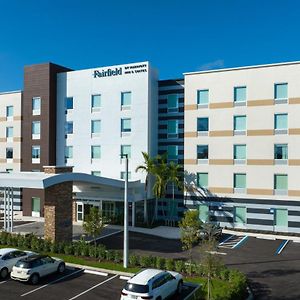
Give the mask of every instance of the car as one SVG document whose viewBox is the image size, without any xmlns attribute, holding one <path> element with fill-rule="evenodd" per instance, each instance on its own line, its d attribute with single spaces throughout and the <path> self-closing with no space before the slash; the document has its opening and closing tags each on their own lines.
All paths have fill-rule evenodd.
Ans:
<svg viewBox="0 0 300 300">
<path fill-rule="evenodd" d="M 1 249 L 0 250 L 0 277 L 1 279 L 5 279 L 11 271 L 16 262 L 20 259 L 23 258 L 27 257 L 34 254 L 33 252 L 27 251 L 23 251 L 13 248 L 3 248 Z"/>
<path fill-rule="evenodd" d="M 122 291 L 120 300 L 127 300 L 131 299 L 140 300 L 148 299 L 155 300 L 162 300 L 167 299 L 176 294 L 181 294 L 183 285 L 183 279 L 182 275 L 176 272 L 170 271 L 165 271 L 157 269 L 146 269 L 141 271 L 134 276 L 128 280 Z"/>
<path fill-rule="evenodd" d="M 39 255 L 37 254 L 32 256 L 19 260 L 12 269 L 11 275 L 11 279 L 19 281 L 27 282 L 31 282 L 32 284 L 36 284 L 39 282 L 40 278 L 54 273 L 63 273 L 65 270 L 65 264 L 63 260 L 45 255 Z"/>
</svg>

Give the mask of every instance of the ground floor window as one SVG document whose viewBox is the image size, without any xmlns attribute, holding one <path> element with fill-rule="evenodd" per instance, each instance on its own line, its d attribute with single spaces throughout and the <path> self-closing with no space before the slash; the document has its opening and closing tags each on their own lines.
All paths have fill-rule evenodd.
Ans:
<svg viewBox="0 0 300 300">
<path fill-rule="evenodd" d="M 234 220 L 235 223 L 240 224 L 245 224 L 246 222 L 246 207 L 235 207 Z"/>
<path fill-rule="evenodd" d="M 35 217 L 40 217 L 40 207 L 41 209 L 40 198 L 38 197 L 32 197 L 32 216 Z"/>
<path fill-rule="evenodd" d="M 199 216 L 201 221 L 204 222 L 210 221 L 209 220 L 209 206 L 205 204 L 200 204 L 199 207 Z"/>
<path fill-rule="evenodd" d="M 276 208 L 274 217 L 275 219 L 275 225 L 278 226 L 284 227 L 288 227 L 288 210 L 286 209 L 277 209 Z"/>
<path fill-rule="evenodd" d="M 83 203 L 77 203 L 77 221 L 83 221 Z"/>
</svg>

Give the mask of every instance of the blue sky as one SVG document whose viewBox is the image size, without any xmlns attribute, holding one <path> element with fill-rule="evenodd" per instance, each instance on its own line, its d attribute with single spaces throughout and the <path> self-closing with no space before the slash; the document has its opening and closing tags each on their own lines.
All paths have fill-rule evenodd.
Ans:
<svg viewBox="0 0 300 300">
<path fill-rule="evenodd" d="M 299 37 L 300 21 L 300 1 L 296 0 L 180 0 L 154 0 L 150 1 L 136 0 L 31 0 L 0 0 L 0 91 L 23 89 L 23 66 L 49 61 L 75 69 L 82 69 L 115 64 L 149 60 L 159 71 L 161 79 L 181 77 L 183 72 L 212 68 L 229 67 L 287 61 L 300 60 L 300 41 Z"/>
</svg>

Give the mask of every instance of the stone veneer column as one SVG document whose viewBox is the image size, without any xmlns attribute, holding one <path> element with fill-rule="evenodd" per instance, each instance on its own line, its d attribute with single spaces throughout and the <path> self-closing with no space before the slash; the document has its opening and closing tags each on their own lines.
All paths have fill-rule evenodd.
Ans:
<svg viewBox="0 0 300 300">
<path fill-rule="evenodd" d="M 72 241 L 72 202 L 73 182 L 62 182 L 64 183 L 57 184 L 45 189 L 45 193 L 44 216 L 45 220 L 44 231 L 45 238 L 54 241 Z M 72 172 L 73 167 L 64 167 L 48 166 L 44 168 L 44 172 L 48 174 L 68 173 Z"/>
</svg>

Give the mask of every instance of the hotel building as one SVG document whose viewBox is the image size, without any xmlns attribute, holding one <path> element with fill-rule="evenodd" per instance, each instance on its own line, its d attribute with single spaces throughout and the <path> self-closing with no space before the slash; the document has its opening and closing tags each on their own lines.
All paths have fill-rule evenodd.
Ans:
<svg viewBox="0 0 300 300">
<path fill-rule="evenodd" d="M 300 232 L 300 186 L 299 182 L 300 162 L 300 88 L 299 84 L 300 72 L 300 63 L 296 62 L 199 72 L 185 73 L 184 153 L 185 179 L 193 189 L 189 191 L 189 205 L 200 208 L 200 218 L 205 221 L 209 219 L 219 223 L 223 226 L 253 229 Z"/>
<path fill-rule="evenodd" d="M 127 154 L 129 159 L 129 181 L 136 182 L 132 191 L 133 198 L 139 200 L 130 202 L 130 214 L 142 221 L 146 214 L 145 203 L 153 203 L 151 193 L 145 193 L 145 173 L 135 172 L 137 166 L 143 164 L 142 150 L 152 156 L 167 153 L 168 162 L 173 161 L 183 166 L 184 180 L 184 191 L 177 190 L 168 185 L 165 197 L 159 201 L 157 216 L 169 225 L 175 225 L 187 208 L 199 208 L 201 220 L 219 223 L 223 226 L 250 229 L 300 232 L 300 190 L 298 174 L 300 170 L 300 87 L 298 83 L 300 76 L 300 62 L 285 63 L 186 73 L 182 79 L 159 80 L 157 71 L 147 62 L 129 64 L 101 67 L 75 71 L 50 63 L 29 66 L 25 67 L 23 92 L 0 94 L 0 140 L 1 144 L 0 171 L 42 171 L 44 165 L 73 166 L 73 171 L 98 176 L 112 182 L 111 187 L 102 188 L 74 183 L 74 219 L 80 221 L 91 206 L 98 206 L 109 215 L 121 214 L 123 207 L 123 197 L 117 181 L 124 180 L 125 164 L 121 154 Z M 19 191 L 18 209 L 22 210 L 24 215 L 43 216 L 44 190 L 23 189 L 22 198 Z"/>
</svg>

